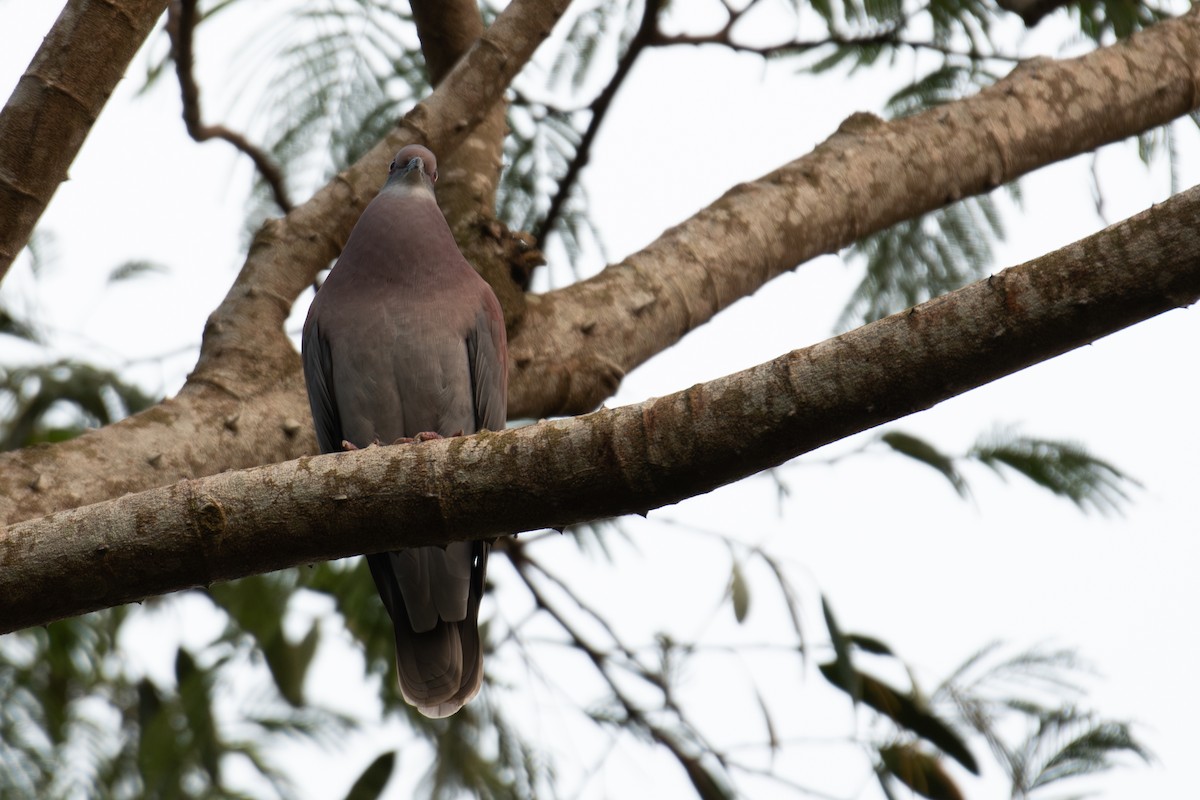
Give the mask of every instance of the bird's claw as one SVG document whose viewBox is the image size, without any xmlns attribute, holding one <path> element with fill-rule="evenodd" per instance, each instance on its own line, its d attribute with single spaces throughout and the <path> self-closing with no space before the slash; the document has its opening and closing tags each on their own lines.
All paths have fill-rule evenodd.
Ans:
<svg viewBox="0 0 1200 800">
<path fill-rule="evenodd" d="M 347 440 L 342 440 L 342 450 L 346 452 L 355 451 L 362 449 L 369 449 L 373 447 L 381 446 L 381 441 L 376 437 L 366 448 L 362 448 Z"/>
<path fill-rule="evenodd" d="M 419 443 L 446 438 L 440 434 L 432 431 L 426 431 L 419 433 L 412 437 L 402 437 L 395 440 L 392 444 L 404 444 Z"/>
</svg>

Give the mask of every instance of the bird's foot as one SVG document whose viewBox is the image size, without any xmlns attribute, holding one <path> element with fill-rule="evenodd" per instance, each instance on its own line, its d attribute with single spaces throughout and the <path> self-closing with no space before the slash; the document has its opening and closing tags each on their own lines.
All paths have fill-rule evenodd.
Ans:
<svg viewBox="0 0 1200 800">
<path fill-rule="evenodd" d="M 432 431 L 426 431 L 419 433 L 412 437 L 401 437 L 395 440 L 392 444 L 404 444 L 419 443 L 446 438 L 440 434 Z"/>
<path fill-rule="evenodd" d="M 381 441 L 377 438 L 365 448 L 361 448 L 348 440 L 342 440 L 342 450 L 346 452 L 355 451 L 362 449 L 367 449 L 374 447 L 381 446 Z"/>
<path fill-rule="evenodd" d="M 412 437 L 402 437 L 394 441 L 393 445 L 403 445 L 418 444 L 422 441 L 435 441 L 439 439 L 447 439 L 453 437 L 461 437 L 462 431 L 450 434 L 450 437 L 445 437 L 441 434 L 433 431 L 423 431 Z"/>
</svg>

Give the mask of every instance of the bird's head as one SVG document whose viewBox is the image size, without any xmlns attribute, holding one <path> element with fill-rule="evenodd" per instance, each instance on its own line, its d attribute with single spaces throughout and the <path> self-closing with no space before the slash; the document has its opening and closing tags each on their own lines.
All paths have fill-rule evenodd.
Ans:
<svg viewBox="0 0 1200 800">
<path fill-rule="evenodd" d="M 436 157 L 429 149 L 421 145 L 412 144 L 404 147 L 396 155 L 389 168 L 388 184 L 424 185 L 431 189 L 438 177 Z"/>
</svg>

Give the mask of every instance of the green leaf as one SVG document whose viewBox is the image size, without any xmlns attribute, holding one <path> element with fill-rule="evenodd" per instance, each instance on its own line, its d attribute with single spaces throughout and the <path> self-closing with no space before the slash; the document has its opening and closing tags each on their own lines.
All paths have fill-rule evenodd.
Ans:
<svg viewBox="0 0 1200 800">
<path fill-rule="evenodd" d="M 749 587 L 739 561 L 735 558 L 732 563 L 730 582 L 728 592 L 731 598 L 735 617 L 738 623 L 743 623 L 748 613 L 750 602 L 750 594 Z"/>
<path fill-rule="evenodd" d="M 294 707 L 299 708 L 305 705 L 303 688 L 305 679 L 320 638 L 320 625 L 318 620 L 312 626 L 304 638 L 297 644 L 289 643 L 281 630 L 272 638 L 262 645 L 264 655 L 277 687 L 286 701 Z"/>
<path fill-rule="evenodd" d="M 887 773 L 894 777 L 918 794 L 931 800 L 963 800 L 963 795 L 951 778 L 943 769 L 938 759 L 912 745 L 900 744 L 881 748 L 879 752 Z"/>
<path fill-rule="evenodd" d="M 1085 512 L 1092 510 L 1102 513 L 1121 512 L 1130 499 L 1129 490 L 1142 486 L 1139 482 L 1113 465 L 1091 454 L 1084 446 L 1077 443 L 1024 436 L 1005 430 L 999 430 L 980 440 L 969 452 L 969 456 L 985 464 L 1003 476 L 1003 467 L 1007 467 L 1056 495 L 1068 499 Z"/>
<path fill-rule="evenodd" d="M 946 478 L 961 497 L 969 496 L 969 488 L 964 479 L 955 467 L 953 459 L 935 448 L 932 444 L 913 435 L 893 430 L 881 435 L 879 439 L 894 451 L 934 468 Z"/>
<path fill-rule="evenodd" d="M 865 262 L 865 275 L 852 294 L 836 325 L 840 331 L 857 324 L 870 322 L 961 287 L 985 275 L 993 260 L 992 242 L 1005 239 L 1005 231 L 993 195 L 968 198 L 919 217 L 899 223 L 855 242 L 848 250 L 848 259 Z"/>
<path fill-rule="evenodd" d="M 188 651 L 181 647 L 177 650 L 176 665 L 176 675 L 181 709 L 187 721 L 186 748 L 207 774 L 214 785 L 220 785 L 220 760 L 224 747 L 219 738 L 213 711 L 213 699 L 210 692 L 212 679 L 207 670 L 200 668 Z"/>
<path fill-rule="evenodd" d="M 378 756 L 364 771 L 355 782 L 345 796 L 345 800 L 374 800 L 381 796 L 393 772 L 396 759 L 396 751 L 389 751 Z"/>
<path fill-rule="evenodd" d="M 842 633 L 826 596 L 822 593 L 821 598 L 823 615 L 835 654 L 835 661 L 830 665 L 821 665 L 822 674 L 826 674 L 826 666 L 828 666 L 835 677 L 825 676 L 849 695 L 856 705 L 862 696 L 862 683 L 860 674 L 853 665 L 849 641 Z"/>
<path fill-rule="evenodd" d="M 898 725 L 937 747 L 974 774 L 979 774 L 978 764 L 959 735 L 915 698 L 911 693 L 902 693 L 878 679 L 864 673 L 856 673 L 856 682 L 860 688 L 862 703 L 889 718 Z M 833 684 L 849 694 L 849 688 L 836 663 L 827 663 L 819 665 L 820 672 Z"/>
<path fill-rule="evenodd" d="M 877 655 L 895 655 L 887 644 L 876 638 L 861 634 L 846 634 L 845 639 L 855 647 L 869 653 Z"/>
<path fill-rule="evenodd" d="M 170 272 L 168 268 L 160 263 L 143 260 L 130 260 L 119 265 L 111 271 L 107 279 L 107 283 L 111 284 L 150 274 L 163 274 Z"/>
<path fill-rule="evenodd" d="M 9 309 L 0 306 L 0 334 L 7 335 L 33 343 L 41 343 L 42 339 L 32 324 L 15 316 Z"/>
</svg>

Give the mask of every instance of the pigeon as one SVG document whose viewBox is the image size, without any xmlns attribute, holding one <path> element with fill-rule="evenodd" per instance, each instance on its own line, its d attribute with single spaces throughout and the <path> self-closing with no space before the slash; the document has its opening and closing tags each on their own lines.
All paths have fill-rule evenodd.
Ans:
<svg viewBox="0 0 1200 800">
<path fill-rule="evenodd" d="M 306 384 L 319 447 L 326 453 L 504 429 L 507 412 L 507 343 L 502 311 L 494 292 L 462 255 L 435 200 L 436 157 L 420 144 L 401 148 L 391 164 L 386 184 L 361 215 L 336 263 L 311 304 L 303 330 L 302 355 Z M 490 545 L 478 540 L 367 555 L 368 565 L 395 631 L 398 682 L 404 699 L 426 716 L 440 719 L 456 712 L 479 691 L 482 679 L 482 651 L 477 621 Z"/>
</svg>

